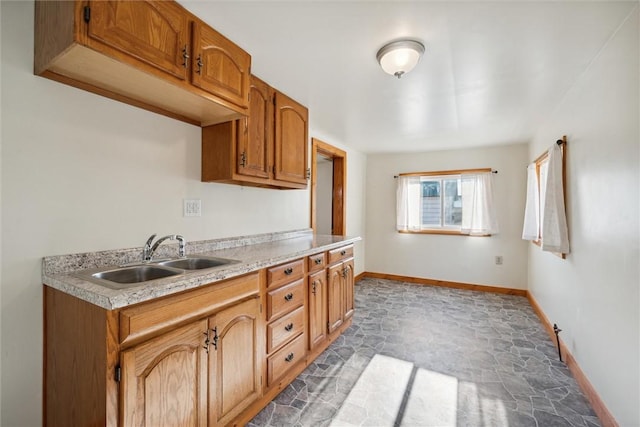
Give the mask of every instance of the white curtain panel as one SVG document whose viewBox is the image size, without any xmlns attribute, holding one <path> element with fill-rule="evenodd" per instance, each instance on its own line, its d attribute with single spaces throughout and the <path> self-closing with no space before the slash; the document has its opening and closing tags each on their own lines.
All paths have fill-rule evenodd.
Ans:
<svg viewBox="0 0 640 427">
<path fill-rule="evenodd" d="M 488 172 L 477 174 L 466 174 L 462 175 L 462 217 L 461 232 L 473 235 L 480 235 L 497 234 L 499 230 L 493 195 L 493 173 Z"/>
<path fill-rule="evenodd" d="M 538 239 L 538 234 L 540 225 L 540 213 L 539 208 L 540 204 L 537 178 L 536 171 L 536 164 L 532 163 L 527 168 L 527 187 L 525 211 L 522 239 L 527 240 L 534 241 Z"/>
<path fill-rule="evenodd" d="M 396 229 L 399 231 L 419 231 L 421 227 L 421 185 L 419 176 L 399 176 L 397 180 L 396 201 L 397 199 L 396 216 Z"/>
<path fill-rule="evenodd" d="M 561 149 L 556 143 L 549 150 L 547 166 L 543 182 L 541 170 L 541 188 L 544 188 L 544 195 L 541 190 L 541 197 L 542 227 L 541 231 L 542 243 L 542 250 L 547 251 L 561 253 L 569 253 L 569 246 L 568 229 L 566 220 L 562 171 L 562 153 Z"/>
</svg>

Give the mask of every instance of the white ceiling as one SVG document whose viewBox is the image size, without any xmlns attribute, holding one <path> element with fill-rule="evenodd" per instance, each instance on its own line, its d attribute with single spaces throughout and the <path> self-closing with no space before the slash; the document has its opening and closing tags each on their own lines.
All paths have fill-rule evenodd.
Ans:
<svg viewBox="0 0 640 427">
<path fill-rule="evenodd" d="M 252 72 L 280 90 L 309 107 L 313 127 L 339 142 L 364 152 L 422 151 L 528 142 L 540 124 L 551 114 L 638 2 L 534 2 L 512 1 L 493 2 L 307 1 L 182 1 L 182 5 L 252 54 Z M 378 49 L 388 42 L 403 37 L 412 37 L 424 43 L 427 51 L 415 69 L 399 80 L 384 73 L 378 65 L 375 56 Z"/>
</svg>

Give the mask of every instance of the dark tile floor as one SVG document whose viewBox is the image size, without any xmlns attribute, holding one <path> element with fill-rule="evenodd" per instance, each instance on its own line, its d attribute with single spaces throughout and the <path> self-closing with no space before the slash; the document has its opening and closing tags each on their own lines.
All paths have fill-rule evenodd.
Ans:
<svg viewBox="0 0 640 427">
<path fill-rule="evenodd" d="M 362 279 L 356 286 L 356 311 L 352 326 L 260 413 L 251 421 L 250 426 L 509 426 L 553 427 L 558 426 L 599 427 L 599 421 L 565 365 L 558 360 L 557 351 L 526 299 L 521 297 L 426 286 L 376 279 Z"/>
</svg>

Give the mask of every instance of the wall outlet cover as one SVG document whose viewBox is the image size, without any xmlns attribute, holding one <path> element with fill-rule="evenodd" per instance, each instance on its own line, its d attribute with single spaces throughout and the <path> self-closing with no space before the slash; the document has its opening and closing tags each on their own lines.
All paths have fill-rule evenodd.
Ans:
<svg viewBox="0 0 640 427">
<path fill-rule="evenodd" d="M 201 217 L 201 199 L 184 199 L 183 208 L 183 217 Z"/>
</svg>

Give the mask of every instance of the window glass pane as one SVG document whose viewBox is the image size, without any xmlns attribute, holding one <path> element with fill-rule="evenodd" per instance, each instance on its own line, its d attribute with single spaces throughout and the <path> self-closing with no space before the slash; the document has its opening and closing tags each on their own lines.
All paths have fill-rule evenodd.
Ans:
<svg viewBox="0 0 640 427">
<path fill-rule="evenodd" d="M 443 221 L 445 226 L 460 226 L 462 222 L 462 212 L 461 189 L 460 179 L 455 178 L 453 179 L 443 179 L 443 185 L 444 189 L 443 200 L 444 214 Z"/>
<path fill-rule="evenodd" d="M 422 225 L 426 227 L 441 226 L 441 212 L 440 189 L 441 185 L 440 180 L 426 180 L 422 182 Z"/>
</svg>

